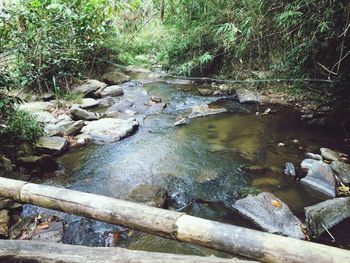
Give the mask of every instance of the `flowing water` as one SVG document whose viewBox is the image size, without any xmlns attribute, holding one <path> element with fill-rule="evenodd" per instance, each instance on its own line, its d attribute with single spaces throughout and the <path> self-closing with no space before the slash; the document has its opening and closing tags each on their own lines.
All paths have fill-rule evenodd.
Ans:
<svg viewBox="0 0 350 263">
<path fill-rule="evenodd" d="M 251 224 L 230 209 L 230 204 L 238 197 L 251 192 L 266 191 L 271 192 L 288 204 L 291 209 L 299 218 L 303 219 L 303 207 L 321 202 L 325 198 L 306 188 L 300 183 L 282 174 L 283 165 L 287 162 L 293 162 L 297 167 L 303 159 L 306 152 L 318 152 L 320 147 L 327 147 L 344 151 L 348 151 L 339 139 L 341 131 L 311 128 L 301 121 L 299 115 L 291 109 L 279 106 L 269 106 L 276 112 L 268 116 L 255 116 L 257 110 L 264 111 L 267 107 L 244 106 L 229 98 L 205 97 L 199 96 L 195 87 L 170 84 L 156 82 L 141 86 L 125 88 L 124 97 L 138 105 L 135 110 L 140 113 L 135 116 L 141 124 L 137 133 L 119 142 L 107 144 L 93 145 L 67 153 L 59 159 L 64 171 L 63 175 L 43 181 L 48 184 L 124 199 L 135 189 L 142 184 L 159 185 L 166 188 L 170 197 L 168 209 L 178 209 L 190 203 L 184 210 L 188 214 L 223 222 L 255 228 Z M 104 246 L 107 233 L 121 231 L 120 227 L 56 212 L 68 222 L 65 238 L 66 243 L 94 246 Z M 192 245 L 177 242 L 135 231 L 124 231 L 122 235 L 121 245 L 132 249 L 204 255 L 214 254 L 223 256 L 222 253 Z M 206 103 L 216 107 L 227 107 L 228 113 L 195 119 L 188 125 L 177 127 L 172 126 L 177 116 L 187 111 L 190 106 Z M 149 112 L 145 114 L 145 104 L 151 95 L 158 95 L 168 105 L 163 112 Z M 31 214 L 39 209 L 32 206 L 25 206 L 24 214 Z M 339 232 L 349 229 L 349 222 L 345 222 Z M 286 147 L 277 147 L 280 142 L 284 143 Z"/>
</svg>

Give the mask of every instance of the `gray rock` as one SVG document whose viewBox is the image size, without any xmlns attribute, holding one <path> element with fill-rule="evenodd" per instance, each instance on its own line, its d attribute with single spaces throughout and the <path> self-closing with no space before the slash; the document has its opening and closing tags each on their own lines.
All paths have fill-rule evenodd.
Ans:
<svg viewBox="0 0 350 263">
<path fill-rule="evenodd" d="M 344 184 L 350 184 L 350 165 L 343 162 L 338 161 L 334 161 L 331 163 L 331 167 L 334 172 L 340 179 Z"/>
<path fill-rule="evenodd" d="M 322 161 L 323 159 L 321 155 L 312 153 L 306 153 L 306 157 L 311 159 L 318 160 Z"/>
<path fill-rule="evenodd" d="M 240 90 L 236 90 L 236 92 L 238 99 L 240 103 L 258 103 L 260 101 L 259 98 L 259 94 L 257 92 L 245 89 L 238 89 Z"/>
<path fill-rule="evenodd" d="M 321 235 L 325 230 L 322 224 L 328 229 L 329 229 L 341 222 L 345 219 L 350 217 L 350 197 L 342 198 L 336 198 L 324 201 L 320 203 L 313 206 L 306 207 L 305 209 L 306 223 L 309 229 L 313 235 L 317 237 Z"/>
<path fill-rule="evenodd" d="M 70 110 L 70 112 L 74 119 L 81 120 L 88 120 L 86 121 L 94 120 L 98 120 L 99 118 L 97 114 L 74 106 Z"/>
<path fill-rule="evenodd" d="M 192 111 L 189 115 L 188 118 L 191 119 L 201 117 L 218 114 L 223 113 L 228 111 L 224 108 L 209 108 L 209 106 L 207 105 L 197 105 L 192 107 Z"/>
<path fill-rule="evenodd" d="M 282 235 L 299 239 L 304 239 L 304 235 L 301 226 L 301 221 L 297 217 L 293 215 L 288 206 L 283 202 L 270 193 L 265 192 L 255 196 L 249 195 L 245 198 L 241 199 L 237 201 L 232 205 L 233 209 L 237 210 L 241 214 L 249 219 L 264 230 L 271 233 Z M 273 205 L 274 203 L 278 204 L 277 206 Z"/>
<path fill-rule="evenodd" d="M 107 84 L 112 85 L 117 85 L 126 82 L 130 80 L 130 77 L 118 71 L 112 71 L 107 73 L 102 76 L 102 80 L 106 82 Z"/>
<path fill-rule="evenodd" d="M 95 107 L 99 105 L 99 101 L 92 98 L 83 98 L 82 101 L 81 99 L 80 108 L 85 109 Z"/>
<path fill-rule="evenodd" d="M 320 150 L 321 154 L 324 159 L 332 161 L 336 161 L 340 159 L 340 157 L 339 153 L 333 150 L 326 148 L 320 148 Z"/>
<path fill-rule="evenodd" d="M 90 139 L 94 141 L 109 142 L 118 141 L 124 138 L 133 134 L 137 129 L 139 124 L 134 118 L 124 120 L 120 119 L 105 118 L 97 121 L 90 122 L 81 130 L 82 134 L 78 135 L 77 138 L 83 138 Z"/>
<path fill-rule="evenodd" d="M 330 166 L 324 162 L 311 159 L 305 159 L 301 164 L 301 168 L 308 170 L 306 177 L 302 178 L 301 181 L 304 184 L 328 196 L 332 197 L 336 197 L 336 181 L 332 170 Z"/>
<path fill-rule="evenodd" d="M 85 81 L 80 85 L 75 87 L 74 89 L 75 91 L 83 93 L 86 97 L 87 96 L 91 95 L 98 90 L 103 89 L 107 86 L 107 84 L 93 79 L 89 79 Z"/>
<path fill-rule="evenodd" d="M 46 111 L 40 111 L 38 112 L 33 112 L 32 114 L 36 119 L 39 122 L 45 124 L 52 124 L 57 122 L 57 119 L 50 113 Z"/>
<path fill-rule="evenodd" d="M 59 243 L 63 243 L 64 225 L 62 221 L 57 221 L 55 222 L 50 222 L 48 228 L 42 229 L 36 228 L 33 233 L 31 239 L 34 241 L 44 242 Z"/>
<path fill-rule="evenodd" d="M 49 136 L 63 135 L 68 127 L 74 123 L 73 121 L 61 121 L 61 122 L 54 124 L 49 124 L 44 127 L 44 129 L 45 133 Z"/>
<path fill-rule="evenodd" d="M 198 88 L 198 91 L 201 96 L 209 96 L 213 94 L 213 90 L 206 88 Z"/>
<path fill-rule="evenodd" d="M 115 102 L 115 98 L 111 97 L 104 97 L 106 98 L 102 98 L 98 100 L 99 102 L 100 107 L 108 107 L 112 106 Z"/>
<path fill-rule="evenodd" d="M 128 199 L 129 200 L 144 204 L 150 206 L 161 208 L 163 208 L 166 206 L 167 192 L 163 187 L 158 186 L 154 185 L 150 185 L 144 184 L 145 185 L 141 185 L 135 189 L 129 194 Z"/>
<path fill-rule="evenodd" d="M 84 126 L 85 124 L 83 120 L 78 120 L 80 121 L 77 121 L 69 125 L 66 129 L 64 133 L 66 134 L 64 135 L 70 136 L 74 136 L 78 134 Z"/>
<path fill-rule="evenodd" d="M 120 86 L 116 85 L 112 85 L 114 86 L 109 86 L 104 89 L 101 93 L 102 98 L 103 97 L 108 96 L 114 97 L 112 96 L 122 96 L 124 93 L 123 89 Z"/>
<path fill-rule="evenodd" d="M 28 112 L 32 112 L 47 111 L 51 108 L 54 107 L 54 104 L 50 102 L 34 101 L 36 102 L 30 102 L 22 104 L 19 107 L 20 110 L 23 110 Z"/>
<path fill-rule="evenodd" d="M 54 155 L 58 155 L 64 152 L 68 147 L 68 141 L 65 139 L 61 137 L 55 136 L 51 137 L 41 137 L 38 141 L 35 146 L 36 150 L 40 152 Z"/>
<path fill-rule="evenodd" d="M 294 176 L 292 177 L 296 176 L 296 173 L 295 168 L 293 164 L 294 163 L 288 162 L 285 165 L 284 174 L 288 176 Z"/>
</svg>

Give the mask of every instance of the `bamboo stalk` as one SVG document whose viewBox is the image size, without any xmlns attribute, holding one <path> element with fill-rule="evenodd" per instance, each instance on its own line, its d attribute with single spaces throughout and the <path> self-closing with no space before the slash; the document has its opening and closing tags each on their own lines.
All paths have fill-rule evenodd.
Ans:
<svg viewBox="0 0 350 263">
<path fill-rule="evenodd" d="M 121 225 L 168 238 L 199 245 L 264 262 L 316 262 L 320 263 L 339 262 L 350 262 L 350 252 L 346 250 L 271 234 L 232 225 L 212 221 L 191 216 L 182 213 L 156 208 L 103 196 L 55 187 L 24 182 L 0 177 L 0 196 L 13 199 L 19 202 L 32 204 L 51 209 L 99 220 L 109 223 Z"/>
</svg>

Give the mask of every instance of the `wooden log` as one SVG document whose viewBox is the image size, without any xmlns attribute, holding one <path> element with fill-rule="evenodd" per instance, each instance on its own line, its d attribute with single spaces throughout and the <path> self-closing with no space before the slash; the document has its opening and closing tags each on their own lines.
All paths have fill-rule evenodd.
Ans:
<svg viewBox="0 0 350 263">
<path fill-rule="evenodd" d="M 211 263 L 248 263 L 254 261 L 245 261 L 237 259 L 226 259 L 214 257 L 213 256 L 207 257 L 184 255 L 180 255 L 130 250 L 122 248 L 89 247 L 52 243 L 47 243 L 32 241 L 0 240 L 0 262 L 5 263 L 14 263 L 18 262 L 23 263 L 92 263 L 102 262 L 105 263 L 112 262 L 116 263 L 118 262 L 122 263 L 126 262 L 133 263 L 137 263 L 141 262 L 146 263 L 165 263 L 163 262 L 177 263 L 181 262 L 188 263 L 206 262 Z"/>
<path fill-rule="evenodd" d="M 0 196 L 13 199 L 19 202 L 33 204 L 47 208 L 65 212 L 137 229 L 149 233 L 180 241 L 196 244 L 241 256 L 264 262 L 316 262 L 320 263 L 337 262 L 350 262 L 350 252 L 346 250 L 271 234 L 249 229 L 189 216 L 183 213 L 156 208 L 103 196 L 43 185 L 32 184 L 0 177 Z"/>
</svg>

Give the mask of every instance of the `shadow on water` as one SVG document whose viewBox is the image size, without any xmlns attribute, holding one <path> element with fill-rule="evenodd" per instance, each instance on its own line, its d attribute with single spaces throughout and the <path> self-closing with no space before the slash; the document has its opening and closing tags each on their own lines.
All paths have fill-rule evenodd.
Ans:
<svg viewBox="0 0 350 263">
<path fill-rule="evenodd" d="M 255 116 L 256 106 L 243 106 L 228 98 L 201 97 L 192 86 L 186 91 L 180 90 L 169 84 L 161 83 L 153 83 L 137 90 L 126 89 L 125 93 L 129 100 L 147 92 L 148 96 L 157 95 L 168 105 L 162 114 L 154 114 L 138 118 L 142 121 L 139 131 L 134 135 L 119 142 L 103 145 L 93 145 L 83 149 L 73 151 L 61 157 L 60 161 L 65 172 L 62 176 L 45 181 L 46 183 L 123 199 L 127 198 L 130 192 L 142 184 L 160 185 L 167 188 L 170 198 L 169 203 L 170 209 L 179 209 L 194 200 L 184 211 L 192 215 L 233 224 L 255 228 L 248 221 L 231 211 L 230 205 L 246 189 L 271 192 L 288 204 L 293 212 L 303 220 L 303 207 L 325 200 L 282 173 L 282 168 L 286 162 L 293 162 L 297 167 L 303 159 L 306 152 L 318 152 L 319 147 L 327 147 L 347 151 L 339 140 L 338 132 L 317 129 L 306 126 L 300 119 L 297 113 L 285 107 L 269 106 L 276 112 L 268 116 Z M 124 246 L 134 249 L 204 255 L 216 254 L 223 256 L 221 253 L 191 245 L 177 242 L 135 231 L 125 238 Z M 65 216 L 69 224 L 66 239 L 66 243 L 104 246 L 103 238 L 106 232 L 118 231 L 118 227 L 87 219 L 83 219 L 75 216 Z M 186 126 L 172 127 L 177 115 L 184 113 L 193 105 L 209 104 L 213 107 L 226 107 L 229 113 L 196 119 Z M 26 206 L 25 213 L 33 213 L 33 206 Z M 280 142 L 284 143 L 286 147 L 277 147 Z M 349 224 L 342 228 L 349 229 Z M 263 112 L 265 107 L 259 107 Z"/>
</svg>

